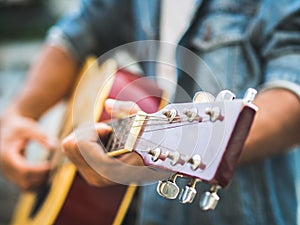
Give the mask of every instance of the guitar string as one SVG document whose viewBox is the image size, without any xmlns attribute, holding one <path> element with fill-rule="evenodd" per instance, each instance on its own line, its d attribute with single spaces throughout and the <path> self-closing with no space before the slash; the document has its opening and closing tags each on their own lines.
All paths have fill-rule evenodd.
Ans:
<svg viewBox="0 0 300 225">
<path fill-rule="evenodd" d="M 138 125 L 131 126 L 135 128 L 138 127 L 144 126 L 146 127 L 155 126 L 172 124 L 181 123 L 188 123 L 187 125 L 191 124 L 192 125 L 196 124 L 197 123 L 209 122 L 210 120 L 209 118 L 205 118 L 200 121 L 190 121 L 188 120 L 174 121 L 171 122 L 165 121 L 165 123 L 155 123 Z M 169 126 L 171 127 L 166 127 L 168 128 L 177 127 L 179 126 Z M 140 121 L 139 120 L 136 120 L 136 121 Z M 144 120 L 140 120 L 141 121 L 142 121 Z M 147 120 L 150 121 L 152 120 Z"/>
<path fill-rule="evenodd" d="M 137 120 L 137 119 L 134 121 L 165 121 L 170 123 L 166 117 L 161 117 L 153 116 L 149 115 L 148 118 L 144 119 L 141 119 Z M 171 122 L 172 123 L 176 122 L 180 122 L 184 121 L 183 122 L 187 121 L 191 122 L 187 119 L 185 120 L 181 120 L 181 117 L 177 116 L 176 117 L 175 116 Z M 209 120 L 210 120 L 210 116 L 208 115 L 204 115 L 206 116 L 200 117 L 202 119 L 199 121 L 196 122 L 205 122 Z"/>
<path fill-rule="evenodd" d="M 158 129 L 153 129 L 143 131 L 145 132 L 154 132 L 162 130 L 166 130 L 166 129 L 182 127 L 185 126 L 194 125 L 197 123 L 190 123 L 192 122 L 186 121 L 186 122 L 190 122 L 188 123 L 185 124 L 181 123 L 180 125 L 174 126 L 170 126 Z M 119 147 L 124 147 L 125 145 L 126 140 L 122 140 L 122 141 L 117 141 L 120 143 L 118 143 Z M 140 136 L 139 135 L 139 139 L 141 139 L 148 142 L 154 144 L 158 144 L 156 143 L 151 141 Z M 110 151 L 112 150 L 116 150 L 118 149 L 112 148 L 111 147 Z M 150 126 L 145 125 L 141 125 L 141 126 L 145 126 L 146 128 Z M 163 147 L 167 149 L 168 149 L 167 147 L 163 146 L 160 147 Z M 115 139 L 113 140 L 117 140 L 117 138 Z M 169 149 L 169 150 L 173 150 L 171 149 Z M 166 125 L 168 124 L 163 124 Z M 124 130 L 126 130 L 125 128 Z M 123 137 L 122 139 L 124 139 Z M 119 140 L 121 139 L 118 139 Z"/>
<path fill-rule="evenodd" d="M 194 122 L 185 121 L 190 123 L 182 124 L 182 123 L 178 125 L 174 126 L 169 126 L 161 128 L 154 129 L 150 130 L 146 130 L 143 132 L 152 132 L 164 130 L 169 129 L 181 127 L 185 126 L 189 126 L 194 125 L 199 123 L 197 122 L 192 123 Z"/>
<path fill-rule="evenodd" d="M 150 115 L 146 115 L 147 118 L 143 119 L 135 120 L 136 121 L 144 121 L 157 120 L 168 121 L 167 118 L 167 117 L 151 115 L 150 113 Z M 130 116 L 119 119 L 115 119 L 111 121 L 125 120 L 130 119 L 128 120 L 135 118 L 137 114 L 133 115 L 130 115 Z M 174 120 L 173 122 L 180 120 L 181 118 L 180 116 L 176 116 L 172 119 Z M 201 118 L 206 120 L 210 118 L 208 115 L 204 117 Z M 107 123 L 109 124 L 112 122 Z"/>
<path fill-rule="evenodd" d="M 174 149 L 172 149 L 157 143 L 148 139 L 144 138 L 140 136 L 139 139 L 144 141 L 145 142 L 155 145 L 159 146 L 160 147 L 165 149 L 166 150 L 174 151 Z M 139 150 L 139 152 L 143 152 L 147 153 L 149 150 Z M 122 142 L 121 145 L 122 148 L 125 147 L 125 142 Z M 111 149 L 114 150 L 119 150 L 117 149 Z M 145 149 L 147 148 L 146 146 Z M 142 147 L 141 145 L 140 147 Z"/>
<path fill-rule="evenodd" d="M 108 124 L 112 126 L 114 128 L 112 134 L 111 134 L 106 146 L 105 146 L 107 151 L 111 151 L 111 150 L 120 148 L 122 144 L 124 141 L 126 132 L 129 132 L 130 127 L 131 128 L 134 116 L 129 116 L 131 117 L 126 117 L 128 118 L 114 120 L 109 123 Z M 117 123 L 121 123 L 121 125 L 113 125 Z M 121 134 L 117 135 L 116 134 L 117 132 L 118 134 L 121 129 Z M 126 125 L 120 126 L 123 124 L 122 123 Z M 118 138 L 121 137 L 121 139 Z"/>
<path fill-rule="evenodd" d="M 162 128 L 145 130 L 144 132 L 152 132 L 164 130 L 168 129 L 181 127 L 183 126 L 194 125 L 195 123 L 204 122 L 208 122 L 209 120 L 209 116 L 206 118 L 202 118 L 202 120 L 201 121 L 197 121 L 181 120 L 176 120 L 181 118 L 177 116 L 175 118 L 174 116 L 174 121 L 171 122 L 167 121 L 165 117 L 149 115 L 148 114 L 146 119 L 144 119 L 134 120 L 134 119 L 136 115 L 130 115 L 130 116 L 120 119 L 113 120 L 108 123 L 108 125 L 110 125 L 114 128 L 115 132 L 113 132 L 107 142 L 106 149 L 106 150 L 110 151 L 114 149 L 118 149 L 124 145 L 125 145 L 125 137 L 127 138 L 126 134 L 124 133 L 129 132 L 132 127 L 136 128 L 137 127 L 143 127 L 147 128 L 151 126 L 156 126 L 172 124 L 168 126 Z M 133 121 L 141 122 L 156 121 L 162 121 L 166 123 L 155 123 L 138 125 L 132 126 Z M 116 132 L 117 134 L 116 130 L 120 130 L 121 128 L 122 132 L 123 133 L 116 135 Z M 113 124 L 117 124 L 119 123 L 124 124 L 125 122 L 125 126 L 115 125 Z M 180 124 L 175 126 L 173 125 L 177 123 L 181 123 Z M 182 124 L 185 123 L 188 122 L 187 124 Z M 117 137 L 121 137 L 121 139 L 119 138 Z"/>
</svg>

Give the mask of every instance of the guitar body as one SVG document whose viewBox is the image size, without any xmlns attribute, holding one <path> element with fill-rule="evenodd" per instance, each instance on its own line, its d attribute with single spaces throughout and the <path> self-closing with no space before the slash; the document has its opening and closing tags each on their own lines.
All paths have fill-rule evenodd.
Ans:
<svg viewBox="0 0 300 225">
<path fill-rule="evenodd" d="M 125 200 L 128 204 L 125 210 L 122 213 L 124 217 L 128 206 L 133 196 L 134 191 L 134 187 L 130 187 L 122 185 L 110 186 L 111 187 L 98 188 L 90 186 L 83 179 L 77 172 L 70 188 L 67 198 L 56 220 L 55 219 L 55 224 L 65 225 L 96 224 L 112 224 L 114 222 L 127 191 L 130 192 L 130 199 Z"/>
<path fill-rule="evenodd" d="M 22 195 L 19 203 L 16 209 L 13 224 L 18 225 L 33 225 L 50 224 L 69 225 L 67 224 L 78 225 L 86 224 L 93 225 L 98 225 L 121 224 L 127 211 L 135 191 L 135 186 L 116 185 L 100 188 L 89 186 L 69 161 L 58 168 L 48 184 L 36 193 L 26 193 Z M 123 70 L 117 70 L 117 65 L 112 61 L 104 63 L 100 68 L 94 65 L 82 76 L 74 92 L 73 97 L 67 112 L 65 123 L 62 128 L 61 135 L 62 138 L 72 131 L 73 127 L 83 122 L 92 120 L 101 121 L 110 119 L 110 115 L 104 112 L 103 107 L 105 99 L 110 98 L 122 100 L 134 101 L 140 106 L 142 110 L 148 113 L 152 113 L 158 110 L 162 104 L 162 90 L 153 82 L 147 79 Z"/>
</svg>

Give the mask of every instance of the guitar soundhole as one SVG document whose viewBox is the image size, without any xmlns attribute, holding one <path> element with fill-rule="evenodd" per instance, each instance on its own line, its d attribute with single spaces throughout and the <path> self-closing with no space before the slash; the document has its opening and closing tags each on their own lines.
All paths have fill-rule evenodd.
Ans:
<svg viewBox="0 0 300 225">
<path fill-rule="evenodd" d="M 47 196 L 49 192 L 51 186 L 49 183 L 39 189 L 36 193 L 36 196 L 34 204 L 31 211 L 30 216 L 32 218 L 36 217 L 35 216 L 38 212 L 43 204 L 43 203 Z"/>
</svg>

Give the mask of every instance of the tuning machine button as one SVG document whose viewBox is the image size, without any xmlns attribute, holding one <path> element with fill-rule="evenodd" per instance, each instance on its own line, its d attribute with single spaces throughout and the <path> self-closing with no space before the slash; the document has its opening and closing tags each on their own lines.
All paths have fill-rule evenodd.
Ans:
<svg viewBox="0 0 300 225">
<path fill-rule="evenodd" d="M 236 97 L 235 94 L 228 90 L 224 90 L 220 92 L 217 96 L 215 100 L 216 101 L 226 101 L 224 100 L 230 101 L 234 99 Z"/>
<path fill-rule="evenodd" d="M 246 103 L 253 103 L 254 100 L 257 93 L 257 90 L 253 89 L 254 88 L 251 88 L 247 89 L 247 90 L 243 98 L 243 101 Z"/>
<path fill-rule="evenodd" d="M 175 182 L 178 176 L 177 174 L 176 174 L 172 176 L 167 180 L 163 181 L 159 181 L 157 187 L 157 193 L 161 196 L 168 199 L 176 199 L 180 191 L 180 190 L 176 183 Z"/>
<path fill-rule="evenodd" d="M 203 103 L 208 102 L 212 102 L 216 99 L 215 98 L 211 93 L 203 91 L 200 91 L 196 93 L 193 98 L 193 102 L 195 103 L 199 103 L 199 102 Z"/>
<path fill-rule="evenodd" d="M 201 195 L 201 196 L 200 200 L 199 205 L 201 209 L 206 211 L 209 210 L 214 210 L 216 207 L 218 203 L 220 198 L 217 193 L 217 191 L 221 188 L 217 185 L 214 185 L 210 190 Z"/>
<path fill-rule="evenodd" d="M 179 197 L 179 201 L 184 204 L 188 203 L 192 203 L 197 193 L 196 189 L 195 188 L 196 185 L 200 180 L 196 178 L 193 178 L 188 185 L 183 189 L 182 190 Z"/>
</svg>

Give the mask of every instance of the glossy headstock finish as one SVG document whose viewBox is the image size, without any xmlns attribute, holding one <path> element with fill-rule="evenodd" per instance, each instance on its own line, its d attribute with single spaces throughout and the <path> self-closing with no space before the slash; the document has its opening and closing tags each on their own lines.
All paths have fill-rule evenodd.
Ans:
<svg viewBox="0 0 300 225">
<path fill-rule="evenodd" d="M 193 178 L 194 184 L 182 191 L 180 201 L 184 203 L 190 202 L 194 195 L 194 186 L 198 181 L 202 181 L 214 184 L 212 194 L 220 187 L 225 187 L 231 179 L 233 173 L 244 143 L 250 129 L 257 107 L 251 103 L 257 91 L 250 89 L 245 95 L 244 99 L 234 99 L 234 95 L 228 91 L 222 91 L 213 102 L 210 95 L 210 101 L 199 101 L 195 95 L 194 102 L 190 103 L 186 103 L 170 104 L 160 111 L 152 114 L 142 114 L 137 116 L 135 129 L 139 126 L 139 132 L 135 131 L 136 139 L 132 148 L 142 156 L 145 164 L 160 169 L 171 171 L 178 175 Z M 159 185 L 158 192 L 164 196 L 164 189 L 173 185 L 176 186 L 175 179 L 172 178 Z M 210 196 L 203 201 L 210 201 L 209 197 L 216 197 Z M 188 200 L 183 199 L 185 194 Z M 170 199 L 174 199 L 173 195 Z"/>
</svg>

